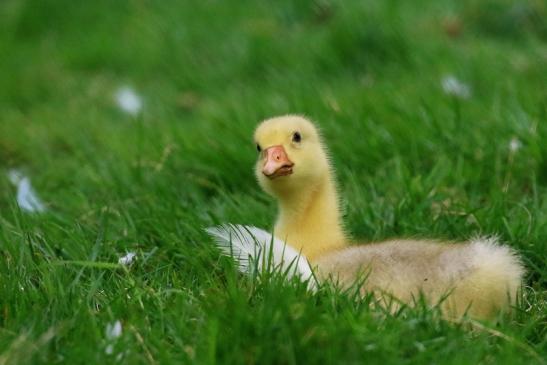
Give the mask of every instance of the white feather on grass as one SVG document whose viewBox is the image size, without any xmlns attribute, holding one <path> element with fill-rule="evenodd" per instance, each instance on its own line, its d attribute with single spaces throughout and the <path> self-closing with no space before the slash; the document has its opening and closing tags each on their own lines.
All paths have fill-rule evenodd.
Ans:
<svg viewBox="0 0 547 365">
<path fill-rule="evenodd" d="M 463 99 L 469 99 L 471 95 L 471 90 L 470 86 L 456 78 L 455 76 L 451 75 L 445 75 L 441 81 L 441 85 L 443 90 L 445 94 L 457 97 Z"/>
<path fill-rule="evenodd" d="M 112 355 L 114 351 L 114 347 L 115 343 L 122 334 L 122 325 L 120 321 L 121 320 L 117 320 L 113 323 L 108 323 L 105 332 L 105 336 L 107 345 L 104 352 L 108 355 Z"/>
<path fill-rule="evenodd" d="M 142 102 L 141 98 L 131 87 L 127 86 L 123 86 L 117 90 L 115 95 L 115 99 L 120 109 L 129 114 L 133 116 L 138 115 L 142 108 Z"/>
<path fill-rule="evenodd" d="M 289 279 L 293 277 L 298 277 L 303 281 L 307 281 L 310 289 L 316 288 L 316 282 L 313 272 L 307 259 L 293 248 L 271 234 L 257 227 L 240 225 L 222 225 L 220 226 L 206 228 L 206 232 L 214 239 L 217 245 L 226 256 L 232 257 L 236 260 L 239 270 L 244 273 L 251 273 L 256 269 L 260 271 L 266 269 L 281 270 Z"/>
<path fill-rule="evenodd" d="M 30 178 L 29 178 L 17 170 L 13 169 L 8 172 L 8 177 L 13 184 L 17 187 L 17 194 L 16 196 L 17 202 L 21 210 L 31 213 L 38 213 L 46 211 L 44 205 L 34 190 L 31 184 Z"/>
<path fill-rule="evenodd" d="M 127 254 L 122 257 L 119 258 L 118 263 L 119 264 L 127 266 L 130 266 L 136 258 L 136 253 L 132 252 L 128 252 Z"/>
</svg>

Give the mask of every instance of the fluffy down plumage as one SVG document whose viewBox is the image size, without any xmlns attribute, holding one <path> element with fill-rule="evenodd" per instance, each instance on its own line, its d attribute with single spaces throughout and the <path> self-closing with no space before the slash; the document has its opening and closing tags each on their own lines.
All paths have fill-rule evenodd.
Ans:
<svg viewBox="0 0 547 365">
<path fill-rule="evenodd" d="M 275 226 L 276 238 L 255 227 L 236 226 L 208 229 L 225 253 L 233 253 L 243 271 L 249 270 L 248 257 L 255 257 L 262 260 L 267 249 L 274 253 L 268 257 L 282 267 L 296 259 L 296 274 L 304 279 L 312 278 L 311 265 L 320 281 L 334 281 L 345 286 L 352 285 L 365 274 L 366 278 L 361 288 L 363 292 L 372 292 L 380 299 L 394 299 L 411 305 L 420 294 L 432 305 L 439 303 L 448 316 L 459 317 L 465 314 L 481 319 L 491 319 L 501 310 L 509 309 L 515 302 L 525 269 L 516 253 L 507 246 L 499 244 L 496 238 L 477 238 L 458 243 L 429 240 L 398 239 L 375 243 L 354 244 L 343 229 L 334 174 L 323 139 L 313 123 L 300 116 L 289 115 L 265 120 L 256 129 L 254 139 L 259 153 L 255 167 L 255 173 L 260 186 L 278 201 L 278 216 Z"/>
</svg>

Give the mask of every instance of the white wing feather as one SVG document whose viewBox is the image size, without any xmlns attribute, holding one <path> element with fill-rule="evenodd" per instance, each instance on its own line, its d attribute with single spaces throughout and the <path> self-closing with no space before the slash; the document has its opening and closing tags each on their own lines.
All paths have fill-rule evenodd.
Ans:
<svg viewBox="0 0 547 365">
<path fill-rule="evenodd" d="M 254 226 L 234 225 L 222 225 L 220 226 L 206 228 L 206 232 L 214 239 L 217 245 L 225 255 L 233 257 L 236 261 L 241 272 L 247 273 L 251 273 L 255 264 L 260 271 L 265 265 L 271 265 L 266 267 L 278 268 L 286 272 L 288 277 L 296 276 L 309 283 L 310 287 L 315 287 L 315 279 L 309 263 L 307 259 L 297 251 L 286 243 L 267 232 Z"/>
</svg>

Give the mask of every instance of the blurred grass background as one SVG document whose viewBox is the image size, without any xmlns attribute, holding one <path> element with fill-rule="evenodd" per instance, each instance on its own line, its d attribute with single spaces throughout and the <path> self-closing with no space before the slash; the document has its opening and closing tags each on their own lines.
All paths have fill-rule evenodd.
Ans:
<svg viewBox="0 0 547 365">
<path fill-rule="evenodd" d="M 547 354 L 546 306 L 547 206 L 547 4 L 541 0 L 385 1 L 131 1 L 5 0 L 0 3 L 0 349 L 0 364 L 18 363 L 304 363 L 539 363 Z M 496 328 L 508 337 L 448 324 L 427 308 L 410 309 L 389 317 L 344 294 L 333 292 L 307 293 L 299 283 L 262 282 L 239 277 L 228 260 L 222 260 L 201 228 L 221 221 L 271 227 L 276 205 L 258 189 L 251 170 L 256 154 L 250 137 L 260 119 L 287 113 L 305 114 L 321 125 L 337 171 L 348 231 L 364 241 L 400 236 L 464 239 L 476 234 L 496 234 L 521 253 L 528 270 L 524 299 L 513 317 L 503 318 Z M 48 210 L 34 215 L 18 209 L 15 190 L 5 174 L 15 168 L 29 176 Z M 114 98 L 121 87 L 130 87 L 143 99 L 142 111 L 136 118 L 121 111 Z M 137 262 L 125 271 L 100 264 L 114 263 L 129 250 L 137 253 Z M 468 88 L 468 95 L 446 93 L 442 85 L 450 77 Z M 108 340 L 105 328 L 119 319 L 123 329 L 120 338 Z M 110 355 L 105 350 L 110 343 L 115 347 Z"/>
</svg>

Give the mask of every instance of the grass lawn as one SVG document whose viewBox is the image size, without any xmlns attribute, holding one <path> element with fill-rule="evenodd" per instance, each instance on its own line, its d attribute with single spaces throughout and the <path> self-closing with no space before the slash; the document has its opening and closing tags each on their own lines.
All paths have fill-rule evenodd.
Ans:
<svg viewBox="0 0 547 365">
<path fill-rule="evenodd" d="M 0 364 L 200 363 L 355 364 L 545 364 L 547 339 L 547 5 L 540 0 L 314 1 L 134 1 L 4 0 L 0 3 Z M 227 221 L 270 228 L 276 215 L 274 202 L 258 188 L 251 170 L 257 153 L 251 139 L 255 125 L 264 118 L 287 113 L 305 114 L 318 122 L 327 141 L 337 173 L 347 230 L 363 242 L 401 236 L 465 239 L 477 234 L 494 235 L 520 252 L 527 269 L 524 294 L 513 315 L 480 329 L 443 321 L 435 310 L 417 307 L 390 316 L 370 307 L 368 301 L 327 288 L 311 294 L 298 282 L 285 283 L 277 275 L 266 281 L 240 276 L 231 261 L 222 257 L 202 228 Z M 46 211 L 31 213 L 17 206 L 17 190 L 7 175 L 13 168 L 28 176 Z M 134 115 L 119 109 L 114 96 L 121 87 L 131 87 L 142 100 L 142 110 Z M 117 263 L 128 251 L 138 254 L 128 268 Z"/>
</svg>

